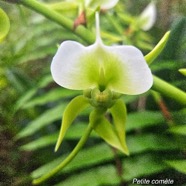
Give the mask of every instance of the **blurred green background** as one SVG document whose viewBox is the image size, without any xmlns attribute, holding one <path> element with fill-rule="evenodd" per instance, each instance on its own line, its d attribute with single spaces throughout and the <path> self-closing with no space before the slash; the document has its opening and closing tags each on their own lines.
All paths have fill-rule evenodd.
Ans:
<svg viewBox="0 0 186 186">
<path fill-rule="evenodd" d="M 55 84 L 50 73 L 50 63 L 59 43 L 69 39 L 78 41 L 84 44 L 87 44 L 75 35 L 40 15 L 20 5 L 6 3 L 1 1 L 0 6 L 10 17 L 11 28 L 7 38 L 0 45 L 0 186 L 12 186 L 31 185 L 32 179 L 41 175 L 57 165 L 74 147 L 86 126 L 88 121 L 88 109 L 78 117 L 68 132 L 66 138 L 58 152 L 54 154 L 54 147 L 60 127 L 62 113 L 69 100 L 82 92 L 66 90 Z M 93 134 L 83 149 L 73 161 L 63 171 L 42 185 L 47 186 L 104 186 L 132 185 L 133 178 L 160 179 L 170 178 L 174 180 L 175 185 L 186 185 L 186 108 L 172 100 L 150 92 L 140 96 L 123 96 L 123 100 L 127 105 L 128 114 L 127 123 L 127 142 L 131 156 L 127 157 L 117 152 L 102 141 L 97 135 Z M 186 0 L 157 0 L 157 20 L 152 29 L 146 32 L 137 27 L 135 21 L 144 8 L 149 4 L 150 0 L 120 0 L 115 8 L 101 14 L 101 27 L 103 40 L 107 44 L 132 44 L 140 48 L 145 55 L 155 46 L 167 30 L 172 30 L 170 38 L 164 50 L 151 66 L 153 73 L 172 84 L 186 91 L 186 78 L 177 71 L 181 68 L 186 68 Z M 56 10 L 73 20 L 77 19 L 78 13 L 77 8 L 67 6 L 66 8 L 62 6 Z M 94 22 L 90 16 L 87 26 L 90 30 L 94 31 Z M 41 2 L 53 3 L 53 0 Z"/>
</svg>

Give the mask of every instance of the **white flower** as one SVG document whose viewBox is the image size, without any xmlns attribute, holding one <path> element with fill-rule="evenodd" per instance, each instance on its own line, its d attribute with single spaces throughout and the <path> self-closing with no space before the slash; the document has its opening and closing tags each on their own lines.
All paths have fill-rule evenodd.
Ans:
<svg viewBox="0 0 186 186">
<path fill-rule="evenodd" d="M 139 18 L 140 20 L 140 25 L 141 29 L 143 29 L 145 31 L 149 30 L 155 23 L 157 15 L 156 6 L 154 2 L 151 2 L 144 10 L 141 14 Z"/>
<path fill-rule="evenodd" d="M 95 43 L 91 45 L 86 47 L 79 43 L 74 41 L 64 41 L 59 47 L 57 52 L 52 61 L 51 67 L 51 71 L 53 78 L 57 84 L 63 87 L 68 89 L 81 90 L 97 88 L 101 91 L 108 89 L 114 92 L 133 95 L 143 93 L 150 89 L 151 85 L 152 87 L 153 80 L 151 72 L 145 60 L 143 55 L 140 50 L 133 46 L 121 45 L 123 46 L 105 46 L 102 41 L 100 37 L 99 24 L 99 15 L 100 14 L 96 13 L 96 39 Z"/>
<path fill-rule="evenodd" d="M 118 2 L 120 0 L 99 0 L 101 1 L 97 0 L 85 0 L 85 6 L 88 7 L 96 8 L 99 7 L 102 9 L 110 9 L 114 7 Z"/>
</svg>

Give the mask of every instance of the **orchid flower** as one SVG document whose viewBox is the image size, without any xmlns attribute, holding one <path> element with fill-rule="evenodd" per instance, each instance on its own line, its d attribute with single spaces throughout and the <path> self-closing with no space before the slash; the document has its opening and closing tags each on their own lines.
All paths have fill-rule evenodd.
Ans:
<svg viewBox="0 0 186 186">
<path fill-rule="evenodd" d="M 140 24 L 140 28 L 145 31 L 149 30 L 150 29 L 151 29 L 154 24 L 156 20 L 157 15 L 155 3 L 153 2 L 152 2 L 144 9 L 139 18 L 140 22 L 139 20 Z"/>
<path fill-rule="evenodd" d="M 93 129 L 108 143 L 112 146 L 118 149 L 128 155 L 128 151 L 125 140 L 125 122 L 126 112 L 125 105 L 118 99 L 120 94 L 127 94 L 132 95 L 141 94 L 149 90 L 152 86 L 153 80 L 151 72 L 140 50 L 132 46 L 108 46 L 104 45 L 100 37 L 99 18 L 99 14 L 96 12 L 96 39 L 95 43 L 87 47 L 75 41 L 64 41 L 57 50 L 57 52 L 52 61 L 51 68 L 52 77 L 56 83 L 65 88 L 75 90 L 84 90 L 84 96 L 80 96 L 75 98 L 70 102 L 65 111 L 63 117 L 62 126 L 56 146 L 56 150 L 58 149 L 68 128 L 79 113 L 90 104 L 97 109 L 90 114 L 90 123 L 92 123 Z M 105 118 L 104 114 L 108 108 L 113 117 L 115 127 Z"/>
<path fill-rule="evenodd" d="M 89 116 L 89 123 L 78 143 L 69 155 L 58 165 L 50 171 L 37 179 L 33 180 L 33 184 L 39 184 L 48 179 L 66 166 L 76 156 L 87 140 L 93 130 L 104 140 L 110 145 L 127 155 L 129 155 L 129 153 L 125 137 L 126 111 L 126 107 L 123 101 L 120 97 L 123 94 L 135 95 L 144 93 L 150 89 L 153 83 L 153 79 L 158 80 L 153 78 L 150 70 L 147 64 L 150 64 L 160 54 L 168 40 L 170 32 L 167 32 L 151 52 L 144 57 L 140 50 L 132 46 L 105 46 L 100 36 L 99 19 L 99 14 L 96 12 L 96 38 L 95 43 L 89 46 L 84 46 L 77 42 L 73 41 L 64 41 L 58 49 L 52 61 L 51 68 L 52 76 L 56 83 L 65 88 L 75 90 L 83 90 L 83 94 L 73 98 L 67 106 L 63 114 L 61 127 L 58 139 L 56 144 L 55 151 L 57 151 L 68 129 L 74 120 L 82 111 L 88 107 L 93 108 Z M 109 113 L 113 117 L 107 117 Z"/>
</svg>

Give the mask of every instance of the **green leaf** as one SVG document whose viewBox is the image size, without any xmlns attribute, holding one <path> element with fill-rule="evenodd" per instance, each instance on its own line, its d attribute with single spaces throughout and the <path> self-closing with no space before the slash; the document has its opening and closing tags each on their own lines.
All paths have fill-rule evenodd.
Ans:
<svg viewBox="0 0 186 186">
<path fill-rule="evenodd" d="M 73 171 L 84 168 L 99 164 L 107 161 L 113 159 L 114 156 L 112 151 L 110 147 L 104 143 L 103 143 L 99 145 L 95 145 L 92 147 L 81 150 L 78 154 L 67 167 L 64 168 L 61 172 L 65 173 L 69 173 L 72 171 Z M 32 172 L 31 176 L 34 178 L 40 177 L 42 175 L 46 174 L 46 173 L 54 168 L 67 157 L 67 154 L 64 154 L 64 155 L 56 159 L 55 160 L 44 165 Z"/>
<path fill-rule="evenodd" d="M 55 101 L 63 97 L 67 98 L 65 97 L 75 96 L 79 93 L 78 92 L 69 90 L 68 89 L 64 89 L 60 87 L 61 88 L 52 89 L 52 90 L 48 92 L 43 95 L 37 97 L 31 100 L 25 104 L 24 105 L 23 107 L 24 109 L 34 107 L 39 105 L 43 105 L 53 101 Z"/>
<path fill-rule="evenodd" d="M 166 136 L 167 135 L 153 134 L 148 133 L 150 134 L 133 135 L 128 135 L 127 138 L 127 143 L 129 148 L 129 152 L 132 154 L 140 153 L 150 151 L 164 151 L 179 150 L 180 147 L 179 147 L 178 143 L 176 143 L 174 138 Z"/>
<path fill-rule="evenodd" d="M 37 90 L 36 88 L 32 88 L 32 89 L 28 91 L 20 98 L 18 100 L 15 105 L 15 111 L 16 111 L 25 105 L 25 103 L 29 100 L 36 94 Z"/>
<path fill-rule="evenodd" d="M 16 103 L 15 107 L 15 111 L 16 111 L 21 108 L 36 94 L 38 90 L 38 88 L 42 88 L 46 86 L 47 85 L 52 82 L 52 78 L 51 75 L 48 75 L 44 77 L 39 81 L 38 85 L 35 85 L 37 86 L 29 90 L 20 98 L 18 100 Z"/>
<path fill-rule="evenodd" d="M 123 152 L 123 153 L 128 155 L 128 149 L 121 143 L 119 138 L 115 129 L 110 123 L 104 116 L 104 115 L 98 113 L 93 111 L 90 115 L 90 122 L 94 128 L 94 129 L 99 136 L 104 139 L 107 143 L 113 147 L 117 148 L 118 149 Z"/>
<path fill-rule="evenodd" d="M 174 138 L 162 135 L 150 134 L 142 134 L 140 135 L 127 135 L 127 143 L 129 147 L 129 153 L 134 154 L 153 150 L 154 151 L 161 151 L 165 150 L 166 151 L 177 150 L 181 147 L 176 143 L 175 142 Z M 21 145 L 21 150 L 28 150 L 28 151 L 32 150 L 37 150 L 47 146 L 55 144 L 57 139 L 58 133 L 58 132 L 53 134 L 42 137 L 29 143 L 22 146 Z M 70 127 L 64 138 L 64 139 L 69 140 L 76 140 L 80 138 L 85 130 L 87 126 L 87 123 L 76 123 Z M 91 132 L 91 137 L 97 138 L 99 137 L 95 132 Z"/>
<path fill-rule="evenodd" d="M 0 43 L 1 43 L 8 33 L 10 28 L 10 22 L 8 17 L 6 13 L 0 8 Z"/>
<path fill-rule="evenodd" d="M 185 76 L 186 76 L 186 69 L 179 69 L 179 72 Z"/>
<path fill-rule="evenodd" d="M 102 167 L 105 167 L 105 169 L 111 165 L 101 166 L 98 167 L 100 168 L 93 168 L 91 169 L 88 167 L 98 165 L 105 162 L 105 163 L 114 158 L 114 155 L 111 149 L 105 144 L 100 144 L 102 145 L 96 145 L 90 148 L 82 150 L 79 153 L 71 163 L 60 172 L 63 173 L 71 173 L 70 176 L 67 182 L 63 181 L 62 183 L 66 186 L 69 185 L 66 183 L 72 183 L 69 180 L 76 178 L 82 178 L 86 177 L 87 173 L 92 172 L 96 173 L 98 169 L 102 169 Z M 135 177 L 147 176 L 161 172 L 166 169 L 168 169 L 166 165 L 162 163 L 161 159 L 155 154 L 139 154 L 139 155 L 132 157 L 128 157 L 123 160 L 123 166 L 125 171 L 123 175 L 124 179 L 124 180 L 129 181 L 133 179 Z M 36 178 L 46 173 L 50 170 L 57 166 L 66 156 L 67 155 L 63 155 L 63 156 L 43 166 L 32 172 L 32 178 Z M 80 174 L 80 173 L 73 175 L 72 172 L 79 170 L 80 169 L 84 169 L 85 171 Z M 98 178 L 99 176 L 98 174 L 94 174 L 93 178 Z M 105 179 L 105 183 L 106 182 L 108 181 L 107 185 L 109 183 L 109 179 Z M 110 174 L 110 177 L 112 177 L 112 174 Z M 86 168 L 88 168 L 88 172 L 87 170 Z M 99 182 L 99 179 L 95 179 L 98 180 Z M 82 183 L 84 182 L 79 182 Z"/>
<path fill-rule="evenodd" d="M 56 132 L 56 133 L 41 137 L 40 138 L 30 142 L 20 147 L 22 148 L 19 149 L 23 150 L 32 151 L 40 149 L 50 145 L 52 145 L 56 143 L 58 135 L 58 132 Z M 80 139 L 83 133 L 86 129 L 87 125 L 87 123 L 77 123 L 73 125 L 72 125 L 67 132 L 64 138 L 64 139 L 69 140 L 75 140 Z M 96 138 L 94 137 L 98 138 L 98 135 L 94 132 L 92 132 L 90 136 Z"/>
<path fill-rule="evenodd" d="M 164 116 L 163 118 L 162 113 L 158 112 L 147 111 L 143 111 L 141 112 L 137 112 L 128 114 L 127 119 L 126 126 L 126 130 L 129 131 L 136 129 L 148 127 L 152 127 L 151 126 L 162 124 L 160 123 L 164 122 Z"/>
<path fill-rule="evenodd" d="M 42 148 L 46 146 L 55 144 L 55 141 L 56 143 L 58 133 L 57 133 L 50 135 L 42 137 L 41 137 L 38 139 L 27 144 L 20 147 L 21 150 L 28 151 L 32 151 Z"/>
<path fill-rule="evenodd" d="M 158 62 L 157 63 L 153 63 L 152 67 L 151 65 L 151 70 L 154 71 L 159 72 L 157 71 L 168 70 L 166 71 L 170 70 L 175 71 L 173 70 L 177 69 L 178 64 L 176 63 L 174 62 L 176 61 L 170 60 L 158 60 Z"/>
<path fill-rule="evenodd" d="M 56 144 L 55 151 L 57 151 L 65 135 L 67 130 L 70 126 L 75 118 L 77 117 L 79 113 L 87 107 L 89 106 L 89 104 L 88 99 L 87 99 L 83 96 L 77 96 L 68 104 L 63 114 L 62 123 L 61 122 L 61 127 L 58 139 Z"/>
<path fill-rule="evenodd" d="M 170 128 L 169 131 L 176 134 L 182 135 L 186 135 L 186 125 L 181 125 L 179 126 L 175 126 Z"/>
<path fill-rule="evenodd" d="M 184 174 L 186 174 L 186 160 L 168 160 L 164 162 L 168 163 L 167 164 L 176 170 Z"/>
<path fill-rule="evenodd" d="M 117 174 L 115 166 L 111 165 L 112 164 L 109 164 L 105 165 L 93 168 L 86 169 L 82 172 L 77 174 L 72 174 L 64 181 L 56 185 L 59 186 L 70 186 L 76 183 L 76 186 L 89 185 L 94 186 L 107 185 L 118 185 L 120 184 L 120 180 Z M 132 178 L 138 178 L 143 176 L 146 177 L 155 174 L 160 173 L 168 168 L 167 167 L 161 160 L 159 160 L 155 155 L 149 154 L 142 155 L 144 154 L 133 157 L 129 157 L 125 158 L 122 162 L 123 168 L 124 171 L 122 176 L 125 181 L 130 182 L 134 179 Z M 96 155 L 95 158 L 97 157 Z"/>
<path fill-rule="evenodd" d="M 54 186 L 71 186 L 75 184 L 77 186 L 86 186 L 90 185 L 93 186 L 110 185 L 119 185 L 120 180 L 117 174 L 116 169 L 114 165 L 108 165 L 104 166 L 99 166 L 99 168 L 93 168 L 75 175 L 70 176 L 69 178 L 62 182 Z"/>
<path fill-rule="evenodd" d="M 170 31 L 166 32 L 165 34 L 159 42 L 154 48 L 154 49 L 145 56 L 145 60 L 146 60 L 148 64 L 150 64 L 157 58 L 164 48 L 168 40 L 170 35 Z"/>
<path fill-rule="evenodd" d="M 156 154 L 152 154 L 148 153 L 150 154 L 142 154 L 124 159 L 123 164 L 123 170 L 125 170 L 123 176 L 124 180 L 129 181 L 133 180 L 133 178 L 145 177 L 150 176 L 150 175 L 159 173 L 167 169 L 168 168 Z"/>
<path fill-rule="evenodd" d="M 119 100 L 116 101 L 116 102 L 110 110 L 111 113 L 113 118 L 113 122 L 115 126 L 116 131 L 120 141 L 123 147 L 123 149 L 125 149 L 126 154 L 129 154 L 127 145 L 126 144 L 126 137 L 125 132 L 126 134 L 126 127 L 125 129 L 126 123 L 126 116 L 127 114 L 126 107 L 123 101 L 119 99 Z"/>
<path fill-rule="evenodd" d="M 182 46 L 181 43 L 183 39 L 184 38 L 185 38 L 186 19 L 185 17 L 180 17 L 182 18 L 178 18 L 174 23 L 171 29 L 171 33 L 169 39 L 165 48 L 161 55 L 161 58 L 165 60 L 177 60 L 181 46 Z"/>
<path fill-rule="evenodd" d="M 49 110 L 45 112 L 37 118 L 28 124 L 28 126 L 23 129 L 20 133 L 17 134 L 16 139 L 18 139 L 29 136 L 33 134 L 39 130 L 44 127 L 61 118 L 61 116 L 66 106 L 65 102 L 64 104 L 60 105 L 56 107 L 52 108 Z"/>
</svg>

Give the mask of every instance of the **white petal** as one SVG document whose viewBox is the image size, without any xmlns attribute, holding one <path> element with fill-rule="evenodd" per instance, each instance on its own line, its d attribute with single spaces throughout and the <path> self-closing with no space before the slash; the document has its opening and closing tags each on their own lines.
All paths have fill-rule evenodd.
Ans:
<svg viewBox="0 0 186 186">
<path fill-rule="evenodd" d="M 92 0 L 85 0 L 85 5 L 86 7 L 90 7 L 95 9 L 99 7 L 102 9 L 110 9 L 114 7 L 118 2 L 120 0 L 102 0 L 98 1 Z"/>
<path fill-rule="evenodd" d="M 98 49 L 97 49 L 99 45 L 103 45 L 100 37 L 99 24 L 99 15 L 100 14 L 96 13 L 96 40 L 95 44 L 91 45 L 92 46 L 85 47 L 77 42 L 71 41 L 66 41 L 62 43 L 58 49 L 58 50 L 52 61 L 51 67 L 51 71 L 54 81 L 57 83 L 61 86 L 69 89 L 80 90 L 85 90 L 83 89 L 98 87 L 99 76 L 100 70 L 99 61 L 96 57 L 95 61 L 95 57 L 99 56 L 97 54 Z"/>
<path fill-rule="evenodd" d="M 141 14 L 140 17 L 141 22 L 142 26 L 141 24 L 141 29 L 143 29 L 145 31 L 149 30 L 155 23 L 157 15 L 155 3 L 151 2 L 144 10 Z"/>
<path fill-rule="evenodd" d="M 101 9 L 110 9 L 114 7 L 118 2 L 120 0 L 102 0 L 101 3 L 101 7 L 100 5 Z"/>
<path fill-rule="evenodd" d="M 107 87 L 116 92 L 132 95 L 139 94 L 143 93 L 150 89 L 153 83 L 153 80 L 151 72 L 140 50 L 132 46 L 120 46 L 106 47 L 105 45 L 105 49 L 106 49 L 108 54 L 110 55 L 109 60 L 102 62 L 104 63 L 104 67 L 106 80 L 108 82 Z M 115 56 L 115 60 L 114 58 L 113 56 Z"/>
<path fill-rule="evenodd" d="M 52 61 L 51 67 L 51 71 L 53 78 L 57 84 L 58 83 L 61 86 L 69 89 L 82 90 L 87 88 L 91 88 L 96 86 L 96 83 L 99 72 L 99 70 L 92 59 L 91 58 L 89 62 L 89 57 L 94 47 L 94 45 L 88 46 L 90 47 L 85 47 L 77 42 L 71 41 L 64 41 L 60 46 L 57 52 Z"/>
</svg>

